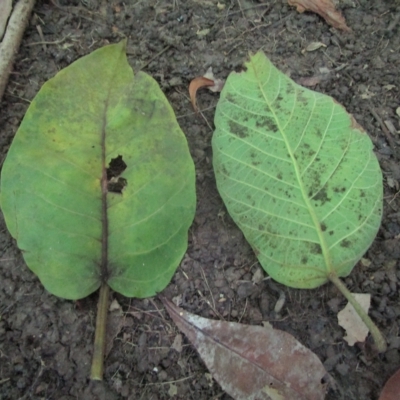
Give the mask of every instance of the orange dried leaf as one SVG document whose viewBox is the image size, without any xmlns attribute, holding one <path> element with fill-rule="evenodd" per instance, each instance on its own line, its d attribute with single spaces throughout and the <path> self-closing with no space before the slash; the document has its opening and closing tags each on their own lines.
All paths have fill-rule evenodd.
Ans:
<svg viewBox="0 0 400 400">
<path fill-rule="evenodd" d="M 210 87 L 214 85 L 214 80 L 209 79 L 202 76 L 200 77 L 197 77 L 190 82 L 189 89 L 189 93 L 192 105 L 195 111 L 198 112 L 197 104 L 196 99 L 196 94 L 199 89 L 205 87 Z"/>
<path fill-rule="evenodd" d="M 335 28 L 343 30 L 351 33 L 351 29 L 347 26 L 344 18 L 340 12 L 336 10 L 335 6 L 331 0 L 288 0 L 288 4 L 296 7 L 298 12 L 301 13 L 305 11 L 311 11 L 320 15 L 329 24 Z"/>
<path fill-rule="evenodd" d="M 400 369 L 393 375 L 392 375 L 386 383 L 383 389 L 379 398 L 379 400 L 398 400 L 400 396 Z"/>
<path fill-rule="evenodd" d="M 162 300 L 167 311 L 178 327 L 189 339 L 198 352 L 215 379 L 227 393 L 237 400 L 257 399 L 262 400 L 320 400 L 324 399 L 326 388 L 321 381 L 326 372 L 321 362 L 315 354 L 301 344 L 291 335 L 283 331 L 270 327 L 251 326 L 230 322 L 211 320 L 191 314 L 176 306 L 170 301 L 164 298 Z"/>
</svg>

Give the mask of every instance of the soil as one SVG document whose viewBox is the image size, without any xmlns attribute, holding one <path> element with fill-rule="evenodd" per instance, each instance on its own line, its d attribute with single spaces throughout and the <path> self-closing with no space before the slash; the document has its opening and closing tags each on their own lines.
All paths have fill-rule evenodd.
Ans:
<svg viewBox="0 0 400 400">
<path fill-rule="evenodd" d="M 352 32 L 345 33 L 332 28 L 320 17 L 311 13 L 300 14 L 282 0 L 262 3 L 249 0 L 166 0 L 97 2 L 93 0 L 67 1 L 38 1 L 25 35 L 1 106 L 0 125 L 0 157 L 3 161 L 27 107 L 43 83 L 72 62 L 95 49 L 128 37 L 128 59 L 134 70 L 142 69 L 157 80 L 171 103 L 188 141 L 196 167 L 198 203 L 196 217 L 190 230 L 188 251 L 170 284 L 162 293 L 169 298 L 181 295 L 181 307 L 200 316 L 258 325 L 265 321 L 291 334 L 317 354 L 332 377 L 327 400 L 377 399 L 385 382 L 400 366 L 399 236 L 400 232 L 400 156 L 399 147 L 400 117 L 396 110 L 400 105 L 400 2 L 393 0 L 342 0 L 340 7 Z M 255 284 L 252 279 L 260 267 L 250 247 L 227 213 L 216 188 L 212 165 L 211 137 L 213 130 L 213 117 L 218 95 L 205 90 L 197 93 L 201 114 L 194 113 L 188 98 L 188 86 L 191 79 L 204 73 L 211 65 L 217 78 L 225 78 L 233 70 L 240 70 L 249 53 L 262 49 L 277 67 L 299 82 L 311 83 L 303 78 L 317 77 L 319 81 L 312 89 L 331 95 L 351 112 L 373 140 L 384 176 L 384 213 L 381 228 L 369 251 L 344 281 L 351 291 L 372 293 L 370 314 L 389 342 L 385 354 L 377 354 L 372 339 L 351 348 L 343 339 L 345 332 L 337 323 L 337 313 L 346 303 L 336 288 L 328 284 L 313 290 L 291 289 L 267 279 Z M 48 293 L 25 264 L 21 254 L 1 218 L 0 226 L 0 399 L 152 399 L 231 399 L 212 378 L 193 347 L 184 338 L 182 347 L 178 346 L 180 333 L 166 314 L 160 299 L 130 299 L 113 293 L 115 309 L 110 312 L 109 337 L 103 382 L 89 382 L 97 294 L 75 302 L 60 299 Z M 311 42 L 322 42 L 325 46 L 313 51 L 304 51 Z M 280 310 L 275 311 L 278 299 Z"/>
</svg>

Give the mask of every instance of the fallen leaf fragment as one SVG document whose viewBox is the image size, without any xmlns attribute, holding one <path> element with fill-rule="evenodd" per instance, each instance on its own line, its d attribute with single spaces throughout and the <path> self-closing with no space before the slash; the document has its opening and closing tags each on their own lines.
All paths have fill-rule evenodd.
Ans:
<svg viewBox="0 0 400 400">
<path fill-rule="evenodd" d="M 209 87 L 214 85 L 214 81 L 206 78 L 203 76 L 199 77 L 197 77 L 193 79 L 190 83 L 189 88 L 189 93 L 192 105 L 195 111 L 198 112 L 196 97 L 196 94 L 199 89 L 205 87 Z"/>
<path fill-rule="evenodd" d="M 190 83 L 189 88 L 189 93 L 192 105 L 195 111 L 198 112 L 196 97 L 197 91 L 202 88 L 205 87 L 214 92 L 220 92 L 222 89 L 225 82 L 224 80 L 216 79 L 213 74 L 211 66 L 203 76 L 194 78 Z"/>
<path fill-rule="evenodd" d="M 316 355 L 300 343 L 291 335 L 283 331 L 270 327 L 252 326 L 231 322 L 211 320 L 191 314 L 176 306 L 170 300 L 162 298 L 165 308 L 180 330 L 187 336 L 198 352 L 215 379 L 227 393 L 237 400 L 320 400 L 324 399 L 326 387 L 321 381 L 326 372 L 321 362 Z"/>
<path fill-rule="evenodd" d="M 212 67 L 210 67 L 204 75 L 204 79 L 205 78 L 212 80 L 214 83 L 215 84 L 207 88 L 213 92 L 221 92 L 222 89 L 225 83 L 225 81 L 220 79 L 215 78 L 212 69 Z"/>
<path fill-rule="evenodd" d="M 390 120 L 384 120 L 384 123 L 389 131 L 390 131 L 391 134 L 394 135 L 397 133 L 396 129 L 392 121 Z"/>
<path fill-rule="evenodd" d="M 172 345 L 171 344 L 171 349 L 173 349 L 180 353 L 182 352 L 182 336 L 181 334 L 177 334 L 175 338 Z"/>
<path fill-rule="evenodd" d="M 114 299 L 111 303 L 109 307 L 109 311 L 111 312 L 116 310 L 120 310 L 122 309 L 120 305 L 116 299 Z"/>
<path fill-rule="evenodd" d="M 178 393 L 178 389 L 176 385 L 177 384 L 172 383 L 169 383 L 169 388 L 168 393 L 170 397 L 173 397 L 177 395 Z"/>
<path fill-rule="evenodd" d="M 305 49 L 305 51 L 310 52 L 317 50 L 322 47 L 327 47 L 324 43 L 320 42 L 311 42 Z"/>
<path fill-rule="evenodd" d="M 347 336 L 344 337 L 344 341 L 345 339 L 351 347 L 357 342 L 364 342 L 367 336 L 369 331 L 367 327 L 361 319 L 351 304 L 347 303 L 346 307 L 338 313 L 338 321 L 339 325 L 343 327 L 346 331 Z M 360 294 L 354 293 L 352 294 L 367 314 L 370 306 L 371 294 Z"/>
<path fill-rule="evenodd" d="M 379 398 L 379 400 L 398 400 L 400 397 L 400 369 L 393 375 L 392 375 L 386 383 L 383 389 Z"/>
<path fill-rule="evenodd" d="M 197 31 L 196 34 L 199 38 L 201 38 L 207 35 L 208 35 L 208 34 L 210 31 L 210 29 L 206 28 L 207 29 L 199 30 Z"/>
<path fill-rule="evenodd" d="M 217 5 L 218 10 L 224 10 L 226 6 L 225 4 L 218 2 Z"/>
<path fill-rule="evenodd" d="M 331 0 L 288 0 L 288 4 L 296 7 L 298 12 L 302 13 L 305 11 L 311 11 L 320 15 L 329 24 L 335 28 L 343 30 L 351 33 L 351 29 L 347 26 L 344 18 L 340 12 L 336 10 L 335 6 Z"/>
<path fill-rule="evenodd" d="M 252 282 L 255 284 L 259 284 L 264 278 L 264 272 L 262 268 L 258 266 L 252 278 Z"/>
</svg>

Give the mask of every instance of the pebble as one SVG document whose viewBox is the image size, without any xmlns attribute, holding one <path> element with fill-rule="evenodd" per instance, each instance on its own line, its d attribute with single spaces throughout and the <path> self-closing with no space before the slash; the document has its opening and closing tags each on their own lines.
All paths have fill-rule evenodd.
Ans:
<svg viewBox="0 0 400 400">
<path fill-rule="evenodd" d="M 256 286 L 251 282 L 246 282 L 241 284 L 240 284 L 237 290 L 237 296 L 242 299 L 248 297 L 256 290 Z"/>
</svg>

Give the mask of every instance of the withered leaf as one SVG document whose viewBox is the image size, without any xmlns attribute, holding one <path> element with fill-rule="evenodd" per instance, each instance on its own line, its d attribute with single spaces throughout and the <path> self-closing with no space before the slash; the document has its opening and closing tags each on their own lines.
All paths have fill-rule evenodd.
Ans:
<svg viewBox="0 0 400 400">
<path fill-rule="evenodd" d="M 343 30 L 351 33 L 351 29 L 347 26 L 344 18 L 340 12 L 336 10 L 335 6 L 331 0 L 288 0 L 288 4 L 296 7 L 298 12 L 301 13 L 305 11 L 311 11 L 316 13 L 320 15 L 329 24 L 335 28 Z"/>
<path fill-rule="evenodd" d="M 192 80 L 189 86 L 189 92 L 192 105 L 195 111 L 198 112 L 196 97 L 197 90 L 201 88 L 206 87 L 213 92 L 221 92 L 225 82 L 224 80 L 215 78 L 211 66 L 204 75 L 196 78 Z"/>
<path fill-rule="evenodd" d="M 252 326 L 231 322 L 211 320 L 191 314 L 176 306 L 170 301 L 164 298 L 162 300 L 167 311 L 178 327 L 189 339 L 198 352 L 215 379 L 227 393 L 237 400 L 320 400 L 324 399 L 326 388 L 322 380 L 326 372 L 321 362 L 316 355 L 300 343 L 291 335 L 283 331 L 269 327 Z"/>
<path fill-rule="evenodd" d="M 214 85 L 214 81 L 203 76 L 199 77 L 197 77 L 193 79 L 190 83 L 189 88 L 189 93 L 191 101 L 193 107 L 196 112 L 198 111 L 196 97 L 197 90 L 204 87 L 210 87 Z"/>
<path fill-rule="evenodd" d="M 386 383 L 383 389 L 379 398 L 379 400 L 398 400 L 400 395 L 400 368 L 396 373 L 392 375 Z"/>
</svg>

